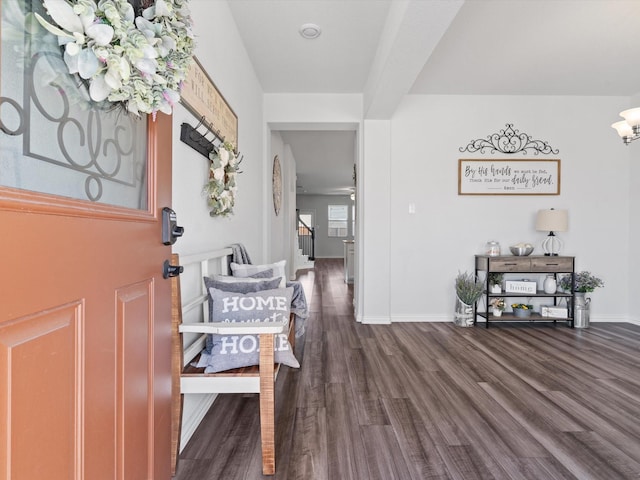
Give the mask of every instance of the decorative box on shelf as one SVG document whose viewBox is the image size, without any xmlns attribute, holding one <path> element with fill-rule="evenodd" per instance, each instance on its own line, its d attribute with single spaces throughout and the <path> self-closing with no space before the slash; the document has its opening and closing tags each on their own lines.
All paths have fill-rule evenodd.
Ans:
<svg viewBox="0 0 640 480">
<path fill-rule="evenodd" d="M 540 312 L 542 317 L 557 318 L 568 318 L 568 309 L 566 308 L 553 305 L 542 305 Z"/>
<path fill-rule="evenodd" d="M 515 293 L 532 294 L 536 294 L 537 287 L 537 283 L 534 281 L 518 280 L 520 281 L 510 280 L 505 280 L 505 289 L 506 293 Z"/>
</svg>

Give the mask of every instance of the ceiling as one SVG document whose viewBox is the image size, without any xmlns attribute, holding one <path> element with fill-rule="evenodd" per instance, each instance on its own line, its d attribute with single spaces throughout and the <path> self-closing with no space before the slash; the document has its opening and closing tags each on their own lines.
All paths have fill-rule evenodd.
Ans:
<svg viewBox="0 0 640 480">
<path fill-rule="evenodd" d="M 297 194 L 305 195 L 316 194 L 341 195 L 348 195 L 354 191 L 353 166 L 356 155 L 355 145 L 356 141 L 355 132 L 351 131 L 284 131 L 280 133 L 285 144 L 289 144 L 296 162 L 297 186 Z"/>
<path fill-rule="evenodd" d="M 230 8 L 249 56 L 265 93 L 363 93 L 365 118 L 390 118 L 402 96 L 408 94 L 505 95 L 602 95 L 631 96 L 640 93 L 640 62 L 635 61 L 640 40 L 640 0 L 228 0 Z M 352 184 L 352 167 L 356 156 L 355 132 L 331 131 L 283 131 L 283 140 L 291 146 L 297 164 L 300 193 L 341 193 Z M 316 40 L 303 39 L 297 31 L 304 23 L 316 23 L 323 31 Z"/>
</svg>

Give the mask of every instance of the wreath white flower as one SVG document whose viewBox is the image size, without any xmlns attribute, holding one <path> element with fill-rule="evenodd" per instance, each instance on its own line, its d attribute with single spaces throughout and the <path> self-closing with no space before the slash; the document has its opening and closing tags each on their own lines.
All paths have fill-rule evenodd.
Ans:
<svg viewBox="0 0 640 480">
<path fill-rule="evenodd" d="M 208 205 L 211 207 L 210 216 L 216 216 L 220 215 L 225 216 L 232 214 L 235 201 L 235 195 L 237 191 L 236 176 L 239 172 L 239 162 L 232 145 L 228 141 L 216 148 L 214 148 L 209 155 L 211 161 L 211 165 L 209 171 L 209 181 L 205 187 L 205 191 L 208 197 Z"/>
<path fill-rule="evenodd" d="M 77 74 L 89 84 L 89 95 L 94 102 L 108 101 L 124 107 L 128 111 L 136 114 L 161 112 L 171 114 L 173 105 L 179 101 L 181 88 L 193 56 L 194 43 L 187 0 L 155 0 L 153 5 L 143 10 L 142 15 L 136 18 L 132 5 L 125 0 L 99 0 L 97 4 L 94 0 L 42 0 L 56 27 L 36 13 L 36 17 L 43 27 L 58 36 L 58 43 L 64 47 L 64 59 L 70 74 Z"/>
</svg>

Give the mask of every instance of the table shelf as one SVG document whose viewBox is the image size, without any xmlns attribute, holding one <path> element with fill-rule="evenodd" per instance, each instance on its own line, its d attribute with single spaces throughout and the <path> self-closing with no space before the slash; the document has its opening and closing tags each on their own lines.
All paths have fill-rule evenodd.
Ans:
<svg viewBox="0 0 640 480">
<path fill-rule="evenodd" d="M 478 312 L 478 302 L 476 302 L 474 310 L 474 326 L 480 317 L 484 319 L 486 328 L 493 322 L 567 322 L 570 327 L 574 328 L 574 320 L 573 315 L 575 304 L 575 292 L 573 287 L 571 292 L 559 291 L 548 293 L 538 290 L 534 293 L 514 292 L 507 292 L 495 293 L 490 291 L 489 275 L 493 273 L 509 275 L 515 279 L 520 275 L 535 276 L 546 275 L 555 275 L 557 284 L 559 274 L 569 274 L 574 276 L 575 270 L 575 258 L 564 256 L 501 256 L 475 255 L 475 271 L 477 278 L 484 278 L 485 288 L 483 296 L 487 311 Z M 543 316 L 539 312 L 532 313 L 530 317 L 518 317 L 509 312 L 505 312 L 499 317 L 492 314 L 490 304 L 491 300 L 496 298 L 524 298 L 527 304 L 534 299 L 553 299 L 553 306 L 559 306 L 559 302 L 565 303 L 569 316 L 560 318 Z M 517 302 L 505 302 L 508 304 Z"/>
</svg>

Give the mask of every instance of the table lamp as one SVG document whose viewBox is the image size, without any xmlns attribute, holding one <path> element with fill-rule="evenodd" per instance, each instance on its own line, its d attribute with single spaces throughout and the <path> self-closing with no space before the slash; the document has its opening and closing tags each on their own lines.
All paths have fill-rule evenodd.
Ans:
<svg viewBox="0 0 640 480">
<path fill-rule="evenodd" d="M 554 232 L 558 232 L 567 231 L 568 227 L 568 210 L 556 210 L 552 208 L 538 211 L 536 219 L 535 227 L 537 231 L 548 231 L 549 233 L 545 240 L 543 241 L 542 246 L 545 256 L 557 256 L 563 246 L 563 242 L 556 236 Z"/>
</svg>

